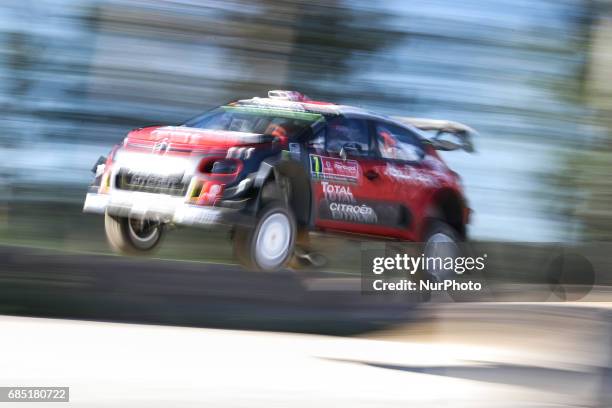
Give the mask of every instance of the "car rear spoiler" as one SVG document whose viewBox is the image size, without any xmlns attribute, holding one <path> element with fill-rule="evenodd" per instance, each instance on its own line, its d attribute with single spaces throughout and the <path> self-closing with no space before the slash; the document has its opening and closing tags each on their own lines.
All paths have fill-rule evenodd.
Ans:
<svg viewBox="0 0 612 408">
<path fill-rule="evenodd" d="M 410 125 L 424 131 L 436 131 L 435 135 L 428 139 L 436 150 L 449 151 L 461 149 L 469 153 L 475 152 L 473 138 L 478 136 L 478 132 L 466 125 L 456 122 L 445 120 L 440 120 L 420 118 L 398 117 L 392 118 L 404 124 Z M 460 144 L 440 138 L 445 134 L 451 134 L 459 138 Z"/>
</svg>

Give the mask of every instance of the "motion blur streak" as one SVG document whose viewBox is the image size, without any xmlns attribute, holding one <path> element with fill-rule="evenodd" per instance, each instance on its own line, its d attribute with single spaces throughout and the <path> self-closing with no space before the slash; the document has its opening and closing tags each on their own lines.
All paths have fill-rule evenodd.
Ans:
<svg viewBox="0 0 612 408">
<path fill-rule="evenodd" d="M 5 356 L 0 381 L 9 384 L 42 384 L 59 382 L 71 386 L 71 403 L 81 406 L 115 406 L 130 401 L 130 406 L 167 406 L 167 401 L 184 406 L 197 406 L 204 402 L 218 407 L 235 406 L 267 407 L 273 405 L 309 407 L 314 405 L 326 407 L 394 407 L 413 403 L 420 407 L 438 407 L 448 401 L 452 407 L 475 407 L 610 406 L 610 370 L 601 369 L 602 357 L 609 358 L 611 322 L 598 322 L 604 311 L 568 306 L 534 307 L 530 305 L 497 305 L 475 308 L 457 305 L 435 310 L 430 321 L 360 338 L 344 338 L 307 335 L 113 324 L 7 317 L 0 318 L 0 326 L 5 334 L 0 340 L 2 348 L 16 351 Z"/>
<path fill-rule="evenodd" d="M 612 406 L 609 304 L 433 305 L 418 308 L 328 289 L 348 273 L 359 274 L 342 266 L 359 260 L 357 241 L 321 239 L 316 244 L 331 254 L 327 272 L 269 275 L 239 271 L 234 265 L 226 231 L 175 231 L 155 259 L 138 260 L 108 256 L 101 218 L 80 214 L 92 164 L 132 128 L 156 124 L 177 124 L 205 110 L 234 99 L 265 95 L 269 89 L 296 89 L 316 99 L 356 105 L 397 116 L 440 118 L 466 123 L 481 132 L 474 157 L 457 152 L 444 158 L 462 176 L 473 211 L 470 237 L 476 240 L 581 242 L 612 239 L 612 80 L 612 6 L 608 0 L 462 0 L 319 1 L 227 0 L 1 0 L 0 15 L 0 314 L 23 317 L 0 317 L 0 347 L 4 351 L 0 385 L 69 385 L 74 402 L 98 406 L 108 402 L 182 401 L 200 407 L 204 399 L 211 406 L 396 406 L 417 402 L 417 406 L 514 407 L 541 406 Z M 35 316 L 122 322 L 127 324 L 31 319 Z M 254 333 L 245 330 L 263 330 L 312 334 Z M 133 323 L 197 327 L 193 328 L 138 326 Z M 324 289 L 313 290 L 313 276 L 324 282 Z M 314 334 L 365 337 L 322 337 Z"/>
<path fill-rule="evenodd" d="M 475 212 L 473 236 L 496 239 L 575 240 L 584 236 L 609 237 L 612 226 L 611 216 L 604 206 L 611 191 L 598 174 L 607 174 L 609 121 L 610 91 L 606 75 L 609 70 L 610 11 L 605 1 L 500 0 L 383 2 L 219 1 L 56 0 L 26 1 L 5 0 L 0 7 L 0 101 L 2 105 L 2 193 L 6 207 L 18 200 L 76 202 L 88 178 L 88 168 L 110 144 L 120 141 L 128 129 L 154 123 L 179 123 L 201 111 L 232 99 L 262 95 L 269 89 L 297 89 L 313 97 L 369 107 L 389 114 L 447 118 L 467 123 L 482 131 L 478 156 L 456 155 L 447 159 L 463 175 Z M 10 239 L 49 240 L 40 224 L 31 231 L 16 214 Z"/>
</svg>

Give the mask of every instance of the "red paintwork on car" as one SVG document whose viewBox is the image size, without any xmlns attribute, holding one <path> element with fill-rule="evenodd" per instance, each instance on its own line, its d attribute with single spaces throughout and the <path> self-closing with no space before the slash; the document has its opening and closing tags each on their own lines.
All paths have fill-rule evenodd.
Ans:
<svg viewBox="0 0 612 408">
<path fill-rule="evenodd" d="M 335 105 L 335 103 L 323 101 L 307 100 L 306 102 L 307 104 L 318 105 Z"/>
<path fill-rule="evenodd" d="M 252 141 L 256 134 L 219 130 L 202 129 L 185 127 L 165 126 L 156 126 L 137 129 L 128 133 L 126 140 L 126 145 L 131 143 L 139 145 L 143 143 L 153 145 L 159 142 L 166 142 L 174 147 L 187 149 L 210 148 L 215 148 L 226 149 L 231 147 L 252 145 L 257 144 Z"/>
<path fill-rule="evenodd" d="M 395 239 L 418 241 L 423 239 L 431 209 L 437 205 L 437 198 L 441 192 L 448 193 L 460 198 L 464 197 L 459 177 L 449 169 L 435 150 L 427 144 L 425 150 L 425 159 L 417 163 L 397 163 L 379 158 L 357 158 L 348 162 L 325 152 L 317 152 L 322 164 L 329 162 L 334 166 L 338 163 L 339 168 L 323 176 L 345 178 L 340 183 L 349 187 L 355 203 L 374 202 L 405 206 L 411 214 L 411 221 L 409 226 L 404 227 L 330 219 L 323 219 L 317 215 L 315 222 L 315 228 L 323 230 L 336 230 L 348 233 L 375 235 Z M 151 149 L 151 153 L 155 154 L 155 147 L 161 143 L 171 145 L 174 151 L 167 150 L 168 154 L 181 154 L 181 148 L 188 154 L 196 152 L 206 152 L 216 159 L 222 159 L 229 148 L 250 146 L 259 147 L 270 145 L 254 142 L 258 135 L 238 132 L 190 128 L 186 127 L 156 126 L 133 130 L 128 134 L 124 143 L 125 148 Z M 203 184 L 202 193 L 193 200 L 200 205 L 213 205 L 220 196 L 227 178 L 233 180 L 237 175 L 216 175 L 211 178 L 200 172 Z M 324 199 L 324 193 L 321 180 L 312 179 L 313 204 L 319 206 Z M 276 144 L 281 150 L 286 148 L 284 138 L 278 136 Z M 466 206 L 463 216 L 465 224 L 469 221 L 469 211 Z M 352 162 L 357 162 L 357 169 L 349 168 Z M 338 183 L 329 179 L 328 183 Z M 385 213 L 378 213 L 380 218 Z"/>
<path fill-rule="evenodd" d="M 409 228 L 394 227 L 382 225 L 316 218 L 316 227 L 325 230 L 333 230 L 361 234 L 365 234 L 412 241 L 422 241 L 426 231 L 429 212 L 437 205 L 436 198 L 442 192 L 453 194 L 458 197 L 463 197 L 463 192 L 457 175 L 448 168 L 433 148 L 426 148 L 426 158 L 419 163 L 413 164 L 392 163 L 381 158 L 360 158 L 356 160 L 358 164 L 358 176 L 356 182 L 347 185 L 351 192 L 355 202 L 361 203 L 368 202 L 382 202 L 394 205 L 403 205 L 407 207 L 412 215 L 412 220 Z M 314 201 L 318 206 L 324 199 L 323 184 L 313 179 L 312 185 L 314 197 Z M 375 174 L 374 179 L 367 178 L 368 174 Z M 385 214 L 378 213 L 379 218 Z"/>
</svg>

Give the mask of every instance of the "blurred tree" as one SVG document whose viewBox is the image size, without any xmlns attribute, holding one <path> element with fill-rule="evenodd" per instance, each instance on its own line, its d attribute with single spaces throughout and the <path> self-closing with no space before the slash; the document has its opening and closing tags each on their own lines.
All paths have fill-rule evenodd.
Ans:
<svg viewBox="0 0 612 408">
<path fill-rule="evenodd" d="M 265 95 L 265 91 L 276 88 L 296 89 L 319 99 L 340 100 L 349 96 L 355 100 L 380 97 L 376 92 L 351 82 L 351 73 L 385 47 L 399 40 L 407 34 L 385 24 L 391 17 L 388 13 L 376 8 L 376 2 L 367 3 L 367 8 L 338 0 L 322 1 L 287 1 L 261 0 L 259 12 L 250 15 L 238 30 L 245 41 L 233 50 L 243 60 L 248 57 L 253 72 L 261 72 L 263 75 L 229 84 L 229 89 L 237 95 L 249 96 L 254 94 Z M 226 17 L 231 21 L 242 21 L 246 15 L 238 16 L 240 10 L 233 10 L 234 15 Z M 264 75 L 274 71 L 274 76 Z"/>
<path fill-rule="evenodd" d="M 574 100 L 589 108 L 592 115 L 585 118 L 585 129 L 596 136 L 589 140 L 585 135 L 577 135 L 577 143 L 565 160 L 565 169 L 560 175 L 560 185 L 567 191 L 565 213 L 579 224 L 577 239 L 605 241 L 612 240 L 612 180 L 610 176 L 612 172 L 612 83 L 608 80 L 612 69 L 612 2 L 605 0 L 584 2 L 586 12 L 580 21 L 582 29 L 577 39 L 577 44 L 585 55 L 584 63 L 576 73 L 577 84 Z"/>
<path fill-rule="evenodd" d="M 386 23 L 392 18 L 388 13 L 376 8 L 376 2 L 367 3 L 367 7 L 351 6 L 344 2 L 337 1 L 301 2 L 297 3 L 297 15 L 294 27 L 295 33 L 289 58 L 289 66 L 288 81 L 290 86 L 321 97 L 336 100 L 346 97 L 347 87 L 353 98 L 366 99 L 375 97 L 370 89 L 364 89 L 359 85 L 351 86 L 351 71 L 356 70 L 369 58 L 385 47 L 398 41 L 407 34 L 403 31 L 399 31 Z"/>
</svg>

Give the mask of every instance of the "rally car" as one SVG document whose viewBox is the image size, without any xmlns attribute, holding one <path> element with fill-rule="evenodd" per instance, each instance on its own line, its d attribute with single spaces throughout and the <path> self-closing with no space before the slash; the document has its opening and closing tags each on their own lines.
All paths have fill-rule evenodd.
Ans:
<svg viewBox="0 0 612 408">
<path fill-rule="evenodd" d="M 104 214 L 107 239 L 113 248 L 122 253 L 145 253 L 155 248 L 169 225 L 204 227 L 231 226 L 236 258 L 248 268 L 270 272 L 285 267 L 294 256 L 307 254 L 308 235 L 313 231 L 358 234 L 419 242 L 451 242 L 464 240 L 470 211 L 463 193 L 460 177 L 445 164 L 436 150 L 473 149 L 474 130 L 457 122 L 387 117 L 353 107 L 312 100 L 296 91 L 270 91 L 267 97 L 235 101 L 209 111 L 178 126 L 145 127 L 129 132 L 121 144 L 114 147 L 107 158 L 101 157 L 93 170 L 96 174 L 85 200 L 84 212 Z"/>
</svg>

